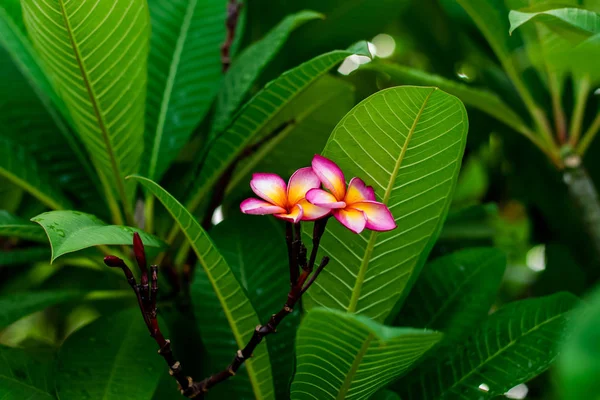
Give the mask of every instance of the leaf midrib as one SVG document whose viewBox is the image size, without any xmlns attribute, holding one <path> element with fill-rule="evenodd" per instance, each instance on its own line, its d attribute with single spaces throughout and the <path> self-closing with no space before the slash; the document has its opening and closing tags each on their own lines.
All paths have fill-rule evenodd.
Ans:
<svg viewBox="0 0 600 400">
<path fill-rule="evenodd" d="M 369 262 L 373 252 L 378 234 L 376 231 L 371 231 L 370 236 L 359 270 L 347 311 L 352 313 L 356 312 L 357 305 L 360 298 L 361 291 L 368 267 Z M 438 89 L 433 87 L 431 91 L 425 99 L 406 138 L 400 154 L 397 160 L 389 180 L 382 202 L 387 205 L 392 191 L 395 180 L 400 168 L 413 134 L 424 110 L 432 94 Z"/>
<path fill-rule="evenodd" d="M 155 130 L 156 134 L 152 149 L 151 157 L 149 165 L 148 177 L 154 180 L 155 176 L 159 150 L 163 135 L 166 118 L 172 97 L 172 94 L 182 55 L 194 12 L 198 0 L 190 0 L 187 7 L 180 32 L 177 41 L 167 79 L 167 83 L 163 92 L 163 96 L 158 121 Z"/>
<path fill-rule="evenodd" d="M 337 400 L 344 400 L 352 384 L 352 382 L 361 363 L 368 350 L 371 343 L 375 337 L 374 333 L 370 332 L 356 356 L 346 377 L 343 383 L 338 392 Z"/>
<path fill-rule="evenodd" d="M 118 164 L 118 160 L 116 160 L 104 118 L 101 113 L 96 99 L 96 95 L 92 87 L 81 57 L 79 49 L 75 41 L 74 35 L 65 9 L 64 0 L 58 0 L 67 33 L 72 46 L 74 55 L 81 73 L 83 81 L 95 114 L 110 161 L 117 187 L 121 200 L 126 212 L 125 213 L 129 223 L 133 225 L 131 218 L 131 208 L 127 198 L 122 174 Z M 107 196 L 113 196 L 111 189 L 107 188 L 105 192 Z"/>
</svg>

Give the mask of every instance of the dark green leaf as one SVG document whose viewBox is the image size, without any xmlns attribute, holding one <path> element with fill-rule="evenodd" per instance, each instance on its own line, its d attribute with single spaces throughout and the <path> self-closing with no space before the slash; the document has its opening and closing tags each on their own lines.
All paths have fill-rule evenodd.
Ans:
<svg viewBox="0 0 600 400">
<path fill-rule="evenodd" d="M 93 215 L 74 211 L 57 211 L 42 213 L 31 220 L 41 225 L 49 239 L 52 250 L 52 261 L 65 254 L 91 247 L 101 245 L 132 245 L 133 232 L 138 232 L 146 246 L 159 248 L 165 246 L 161 240 L 136 228 L 106 224 Z"/>
<path fill-rule="evenodd" d="M 340 309 L 367 316 L 382 322 L 394 308 L 394 304 L 406 296 L 436 240 L 447 213 L 458 174 L 466 140 L 468 124 L 466 112 L 460 100 L 435 88 L 398 87 L 378 92 L 362 102 L 343 118 L 333 132 L 322 154 L 337 163 L 344 172 L 346 178 L 359 177 L 374 188 L 377 199 L 387 205 L 396 219 L 399 228 L 388 232 L 366 231 L 359 235 L 353 233 L 334 220 L 329 223 L 321 244 L 320 255 L 330 255 L 331 261 L 304 301 L 308 309 L 317 306 Z"/>
<path fill-rule="evenodd" d="M 137 176 L 131 178 L 138 181 L 163 204 L 182 230 L 197 256 L 203 270 L 218 301 L 219 308 L 213 308 L 212 312 L 218 312 L 226 318 L 228 326 L 212 326 L 216 329 L 220 329 L 223 335 L 232 334 L 230 343 L 232 358 L 238 349 L 243 348 L 253 334 L 255 328 L 259 323 L 259 319 L 244 290 L 236 278 L 228 264 L 195 218 L 173 197 L 153 181 Z M 274 389 L 269 356 L 265 343 L 261 343 L 256 349 L 254 356 L 245 363 L 255 397 L 267 399 L 274 398 Z M 199 301 L 203 291 L 208 289 L 203 286 L 202 278 L 196 278 L 192 284 L 191 291 L 193 301 Z M 201 332 L 203 327 L 213 324 L 210 312 L 198 316 Z"/>
<path fill-rule="evenodd" d="M 129 309 L 118 313 L 102 317 L 68 337 L 60 349 L 58 357 L 56 375 L 56 391 L 61 400 L 99 399 L 110 400 L 150 400 L 158 384 L 160 378 L 167 369 L 162 359 L 156 352 L 157 345 L 151 338 L 141 316 L 139 309 Z"/>
<path fill-rule="evenodd" d="M 54 372 L 52 356 L 45 351 L 34 353 L 19 349 L 0 346 L 0 397 L 4 400 L 48 400 L 55 399 L 54 390 L 52 382 Z"/>
<path fill-rule="evenodd" d="M 439 258 L 426 265 L 410 294 L 394 325 L 418 327 L 438 330 L 445 333 L 444 344 L 454 344 L 472 332 L 487 315 L 496 297 L 506 266 L 506 257 L 500 250 L 489 248 L 476 248 L 459 251 Z"/>
<path fill-rule="evenodd" d="M 83 297 L 84 293 L 80 291 L 66 290 L 59 290 L 55 291 L 41 291 L 18 293 L 0 297 L 0 329 L 4 328 L 16 321 L 28 315 L 54 305 L 78 299 Z"/>
<path fill-rule="evenodd" d="M 43 230 L 35 224 L 29 221 L 27 221 L 15 216 L 4 210 L 0 210 L 0 236 L 4 236 L 46 243 L 47 240 Z"/>
<path fill-rule="evenodd" d="M 302 11 L 288 16 L 275 27 L 261 40 L 255 43 L 243 51 L 236 59 L 227 73 L 217 99 L 215 114 L 212 131 L 218 133 L 226 128 L 235 112 L 243 101 L 264 68 L 272 60 L 295 29 L 307 22 L 319 18 L 324 18 L 321 14 L 310 11 Z"/>
<path fill-rule="evenodd" d="M 420 329 L 400 328 L 393 328 L 380 325 L 367 318 L 332 310 L 314 309 L 304 318 L 298 331 L 296 344 L 297 358 L 297 368 L 291 390 L 293 399 L 366 399 L 389 382 L 407 371 L 422 355 L 439 341 L 443 335 L 439 333 Z"/>
<path fill-rule="evenodd" d="M 0 267 L 13 266 L 13 265 L 28 264 L 35 262 L 47 260 L 51 254 L 50 250 L 46 247 L 31 247 L 33 248 L 16 249 L 8 251 L 0 251 Z"/>
<path fill-rule="evenodd" d="M 513 387 L 529 380 L 547 369 L 558 355 L 557 346 L 563 337 L 566 330 L 570 311 L 578 302 L 577 298 L 567 293 L 559 293 L 548 297 L 523 300 L 509 304 L 490 316 L 468 340 L 457 345 L 456 350 L 420 367 L 397 384 L 401 398 L 408 400 L 414 399 L 423 400 L 466 398 L 488 399 L 503 394 Z M 490 390 L 484 391 L 479 388 L 484 383 Z"/>
<path fill-rule="evenodd" d="M 226 33 L 225 24 L 227 5 L 227 0 L 150 0 L 149 4 L 152 27 L 152 35 L 150 45 L 148 91 L 146 115 L 145 148 L 141 172 L 150 179 L 159 180 L 189 138 L 208 110 L 221 83 L 222 67 L 220 55 L 220 46 L 224 42 Z"/>
</svg>

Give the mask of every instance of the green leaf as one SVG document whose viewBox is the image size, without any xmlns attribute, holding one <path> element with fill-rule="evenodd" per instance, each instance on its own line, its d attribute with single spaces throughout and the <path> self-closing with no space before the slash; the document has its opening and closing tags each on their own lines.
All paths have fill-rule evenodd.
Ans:
<svg viewBox="0 0 600 400">
<path fill-rule="evenodd" d="M 468 106 L 475 108 L 487 114 L 519 132 L 528 129 L 526 124 L 516 112 L 515 112 L 507 105 L 494 93 L 484 89 L 475 88 L 463 83 L 457 82 L 432 74 L 416 69 L 400 65 L 380 62 L 374 62 L 362 66 L 361 69 L 376 70 L 388 75 L 394 84 L 435 86 L 446 92 L 456 96 Z"/>
<path fill-rule="evenodd" d="M 319 78 L 349 55 L 356 54 L 370 54 L 364 41 L 349 50 L 338 50 L 321 55 L 286 72 L 268 84 L 244 106 L 230 128 L 213 141 L 207 155 L 199 178 L 188 203 L 188 208 L 195 209 L 219 178 L 253 140 L 259 137 L 267 136 L 270 132 L 265 130 L 284 108 Z"/>
<path fill-rule="evenodd" d="M 55 171 L 54 165 L 72 164 L 83 166 L 83 168 L 76 168 L 72 171 L 63 171 L 73 177 L 79 182 L 87 177 L 87 181 L 95 176 L 84 150 L 63 118 L 70 121 L 70 117 L 63 102 L 57 95 L 43 71 L 38 56 L 35 52 L 29 39 L 23 21 L 21 5 L 19 0 L 5 0 L 0 6 L 0 43 L 8 52 L 13 61 L 37 96 L 43 108 L 47 114 L 43 118 L 52 120 L 53 124 L 48 121 L 43 121 L 44 125 L 27 131 L 25 135 L 21 131 L 21 135 L 28 138 L 29 142 L 24 140 L 21 144 L 29 143 L 33 146 L 43 147 L 45 156 L 49 158 L 55 152 L 61 151 L 70 155 L 62 157 L 52 157 L 52 162 L 47 165 Z M 29 103 L 17 107 L 17 111 L 25 113 L 40 112 Z M 35 123 L 39 118 L 27 117 L 23 116 L 21 120 L 15 115 L 15 122 L 28 124 Z M 46 141 L 31 137 L 45 128 Z M 14 105 L 2 113 L 15 114 Z M 58 130 L 62 138 L 54 132 L 47 132 L 51 129 Z M 53 140 L 48 140 L 49 133 L 53 135 Z M 14 101 L 11 96 L 9 102 Z M 13 126 L 5 123 L 4 126 Z"/>
<path fill-rule="evenodd" d="M 509 304 L 490 316 L 468 340 L 457 345 L 456 350 L 424 368 L 417 369 L 398 384 L 401 398 L 406 400 L 417 399 L 422 400 L 468 398 L 487 399 L 503 394 L 513 387 L 529 380 L 547 369 L 557 357 L 558 351 L 557 346 L 564 336 L 569 318 L 569 312 L 578 302 L 577 298 L 567 293 L 559 293 L 548 297 L 523 300 Z M 481 384 L 487 385 L 488 391 L 478 389 Z"/>
<path fill-rule="evenodd" d="M 346 178 L 359 177 L 374 188 L 377 200 L 386 204 L 396 219 L 399 228 L 388 232 L 366 231 L 357 236 L 334 220 L 329 223 L 320 248 L 321 255 L 329 255 L 331 260 L 312 290 L 307 293 L 305 304 L 308 309 L 317 306 L 339 309 L 367 316 L 382 322 L 394 308 L 394 304 L 405 298 L 436 240 L 447 213 L 457 178 L 466 140 L 468 125 L 466 112 L 460 100 L 435 88 L 399 87 L 378 92 L 360 103 L 342 119 L 333 132 L 322 154 L 337 163 L 344 172 Z"/>
<path fill-rule="evenodd" d="M 64 102 L 101 178 L 109 203 L 115 215 L 115 192 L 120 197 L 127 215 L 132 219 L 133 182 L 126 188 L 124 177 L 136 171 L 142 154 L 149 32 L 149 19 L 147 2 L 143 0 L 133 0 L 126 2 L 98 1 L 83 0 L 75 3 L 68 3 L 61 0 L 51 0 L 41 3 L 34 0 L 23 0 L 22 4 L 25 22 L 32 41 Z"/>
<path fill-rule="evenodd" d="M 297 359 L 297 368 L 291 391 L 291 399 L 366 399 L 389 382 L 409 370 L 418 359 L 444 336 L 436 332 L 407 328 L 393 328 L 380 325 L 367 318 L 333 310 L 313 309 L 305 317 L 298 331 L 296 343 Z"/>
<path fill-rule="evenodd" d="M 54 291 L 40 291 L 17 293 L 6 296 L 0 297 L 0 330 L 22 318 L 36 312 L 57 304 L 75 300 L 83 297 L 84 293 L 80 291 L 68 290 L 58 290 Z"/>
<path fill-rule="evenodd" d="M 45 231 L 52 249 L 51 263 L 62 255 L 94 246 L 105 245 L 131 245 L 133 232 L 138 232 L 146 246 L 159 248 L 164 247 L 164 243 L 159 239 L 139 229 L 124 226 L 108 225 L 93 215 L 74 211 L 56 211 L 43 213 L 33 218 L 32 221 L 38 223 Z"/>
<path fill-rule="evenodd" d="M 56 399 L 52 385 L 54 371 L 53 366 L 52 357 L 44 352 L 34 353 L 19 349 L 0 346 L 0 397 L 4 400 L 47 400 Z"/>
<path fill-rule="evenodd" d="M 460 251 L 436 259 L 426 266 L 407 299 L 404 307 L 396 319 L 395 325 L 413 326 L 442 331 L 445 335 L 444 344 L 455 344 L 471 332 L 487 315 L 496 297 L 506 266 L 506 257 L 500 250 L 489 248 L 474 248 Z"/>
<path fill-rule="evenodd" d="M 217 225 L 211 232 L 213 239 L 239 281 L 247 291 L 250 300 L 256 311 L 261 322 L 266 323 L 272 315 L 281 309 L 286 301 L 289 288 L 289 276 L 288 257 L 284 227 L 281 221 L 271 218 L 248 216 L 238 213 Z M 277 330 L 277 334 L 268 336 L 267 341 L 277 398 L 289 398 L 289 384 L 293 370 L 294 348 L 294 339 L 300 315 L 296 312 L 286 317 Z M 203 334 L 202 336 L 206 346 L 212 350 L 220 342 L 222 348 L 227 349 L 219 360 L 220 366 L 230 362 L 231 350 L 228 342 L 223 343 L 224 334 L 219 338 L 214 336 L 210 338 Z M 195 304 L 201 304 L 210 313 L 210 306 L 200 297 Z M 208 295 L 203 291 L 203 297 Z"/>
<path fill-rule="evenodd" d="M 295 14 L 289 15 L 270 31 L 264 38 L 245 49 L 235 60 L 225 77 L 222 88 L 218 94 L 212 131 L 218 133 L 226 128 L 235 112 L 243 101 L 265 67 L 277 54 L 293 31 L 300 26 L 309 21 L 323 17 L 323 15 L 312 11 L 302 11 Z"/>
<path fill-rule="evenodd" d="M 46 247 L 29 247 L 31 248 L 17 249 L 6 251 L 0 251 L 0 269 L 9 266 L 24 264 L 29 264 L 35 262 L 46 260 L 50 257 L 50 250 Z"/>
<path fill-rule="evenodd" d="M 570 325 L 568 338 L 561 347 L 560 355 L 557 361 L 558 373 L 560 378 L 562 393 L 561 399 L 569 400 L 588 399 L 596 398 L 600 389 L 600 383 L 598 379 L 600 372 L 600 348 L 598 338 L 598 334 L 600 327 L 600 290 L 596 289 L 585 304 L 581 305 L 575 312 Z"/>
<path fill-rule="evenodd" d="M 148 70 L 149 74 L 146 115 L 145 148 L 141 170 L 149 179 L 159 180 L 190 137 L 194 129 L 205 116 L 216 94 L 221 82 L 222 68 L 220 53 L 220 46 L 225 39 L 226 31 L 225 23 L 227 6 L 227 0 L 150 0 L 149 4 L 152 27 Z"/>
<path fill-rule="evenodd" d="M 46 243 L 46 237 L 42 229 L 35 224 L 20 218 L 11 214 L 5 210 L 0 210 L 0 236 L 4 236 Z"/>
<path fill-rule="evenodd" d="M 52 182 L 51 178 L 44 169 L 41 168 L 31 154 L 23 147 L 3 138 L 0 141 L 0 176 L 3 176 L 32 195 L 48 207 L 55 209 L 69 208 L 70 202 Z"/>
<path fill-rule="evenodd" d="M 510 28 L 509 33 L 511 34 L 519 27 L 528 22 L 536 20 L 546 23 L 550 28 L 554 27 L 557 29 L 566 25 L 570 32 L 579 36 L 587 37 L 600 32 L 600 15 L 594 12 L 577 8 L 559 8 L 536 12 L 526 12 L 515 10 L 511 10 L 509 14 Z M 559 29 L 557 33 L 563 33 L 564 31 Z"/>
<path fill-rule="evenodd" d="M 118 313 L 102 317 L 68 337 L 59 350 L 56 372 L 56 390 L 58 397 L 62 400 L 96 399 L 113 400 L 150 400 L 158 384 L 160 378 L 167 369 L 162 359 L 156 352 L 157 345 L 151 338 L 141 316 L 139 309 L 129 309 Z"/>
<path fill-rule="evenodd" d="M 216 296 L 220 307 L 218 311 L 225 315 L 229 328 L 226 332 L 232 332 L 234 340 L 231 344 L 231 355 L 234 356 L 237 350 L 243 348 L 252 336 L 256 326 L 259 325 L 259 319 L 246 294 L 231 269 L 210 238 L 190 212 L 185 209 L 179 202 L 157 184 L 143 177 L 135 176 L 131 178 L 138 181 L 163 204 L 182 230 L 194 250 Z M 269 358 L 265 342 L 257 347 L 253 357 L 245 363 L 255 397 L 267 399 L 274 398 L 273 380 Z M 201 280 L 195 279 L 191 286 L 192 298 L 196 300 L 202 293 Z M 205 320 L 200 322 L 201 326 L 212 322 Z M 207 318 L 206 314 L 200 317 Z"/>
<path fill-rule="evenodd" d="M 384 389 L 377 392 L 372 396 L 371 395 L 370 400 L 401 400 L 398 394 L 390 390 L 389 390 Z"/>
</svg>

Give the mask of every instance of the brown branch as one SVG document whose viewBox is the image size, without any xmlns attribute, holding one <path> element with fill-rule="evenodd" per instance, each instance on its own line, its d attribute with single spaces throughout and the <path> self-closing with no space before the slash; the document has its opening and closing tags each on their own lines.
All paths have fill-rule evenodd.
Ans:
<svg viewBox="0 0 600 400">
<path fill-rule="evenodd" d="M 121 268 L 130 285 L 136 294 L 140 310 L 151 336 L 156 342 L 159 348 L 158 353 L 163 357 L 169 368 L 169 373 L 178 382 L 180 393 L 187 398 L 201 398 L 207 393 L 209 389 L 235 375 L 244 362 L 251 357 L 257 346 L 262 342 L 263 338 L 275 332 L 278 326 L 286 316 L 293 312 L 294 307 L 329 262 L 329 257 L 324 257 L 313 275 L 314 260 L 318 249 L 313 249 L 311 253 L 311 262 L 306 262 L 306 248 L 301 241 L 301 231 L 298 223 L 293 236 L 294 227 L 287 225 L 286 234 L 290 267 L 291 287 L 284 305 L 280 311 L 273 315 L 265 325 L 258 325 L 249 341 L 243 349 L 237 351 L 233 360 L 224 370 L 210 376 L 199 382 L 195 382 L 192 378 L 184 374 L 180 362 L 176 360 L 173 354 L 170 341 L 163 336 L 157 318 L 158 267 L 154 265 L 150 267 L 150 282 L 148 286 L 148 272 L 144 247 L 138 234 L 134 232 L 134 251 L 144 284 L 137 284 L 132 272 L 122 259 L 115 256 L 105 256 L 104 261 L 107 266 Z M 328 217 L 315 222 L 313 244 L 319 245 Z M 302 272 L 299 276 L 295 275 L 299 270 L 302 266 Z"/>
<path fill-rule="evenodd" d="M 237 27 L 243 4 L 235 0 L 229 0 L 227 7 L 227 15 L 225 24 L 227 29 L 226 37 L 224 42 L 221 46 L 221 53 L 222 71 L 225 72 L 229 69 L 231 62 L 230 50 L 234 40 Z"/>
</svg>

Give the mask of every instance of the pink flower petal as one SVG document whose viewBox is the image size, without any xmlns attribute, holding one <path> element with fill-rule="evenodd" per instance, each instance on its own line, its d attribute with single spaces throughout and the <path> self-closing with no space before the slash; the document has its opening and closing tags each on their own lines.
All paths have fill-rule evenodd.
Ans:
<svg viewBox="0 0 600 400">
<path fill-rule="evenodd" d="M 359 178 L 356 177 L 351 179 L 350 183 L 349 183 L 345 198 L 345 202 L 349 205 L 361 201 L 367 200 L 371 201 L 375 201 L 375 197 L 374 192 L 372 187 L 367 187 L 365 183 Z"/>
<path fill-rule="evenodd" d="M 253 198 L 245 199 L 240 205 L 241 212 L 247 214 L 261 215 L 274 214 L 285 213 L 286 211 L 284 208 L 277 206 L 265 201 Z"/>
<path fill-rule="evenodd" d="M 289 222 L 296 223 L 300 221 L 302 219 L 303 215 L 303 208 L 299 205 L 295 205 L 290 213 L 277 214 L 273 215 L 278 218 Z"/>
<path fill-rule="evenodd" d="M 332 209 L 346 208 L 346 203 L 342 201 L 338 201 L 332 194 L 324 190 L 320 189 L 310 189 L 306 195 L 306 199 L 312 204 L 317 206 Z"/>
<path fill-rule="evenodd" d="M 254 173 L 250 185 L 255 194 L 265 200 L 273 204 L 283 208 L 287 208 L 287 190 L 285 181 L 282 178 L 275 174 L 269 173 Z"/>
<path fill-rule="evenodd" d="M 319 207 L 310 203 L 305 199 L 303 199 L 297 204 L 302 207 L 303 211 L 303 215 L 302 220 L 305 221 L 310 221 L 318 219 L 324 217 L 332 211 L 329 208 Z"/>
<path fill-rule="evenodd" d="M 387 206 L 382 203 L 371 201 L 365 201 L 361 202 L 355 203 L 350 207 L 362 211 L 365 215 L 367 220 L 366 227 L 369 229 L 376 231 L 388 231 L 396 228 L 396 224 L 393 216 Z"/>
<path fill-rule="evenodd" d="M 361 233 L 364 229 L 366 225 L 366 218 L 363 212 L 355 209 L 346 208 L 348 209 L 343 209 L 333 210 L 333 214 L 336 219 L 343 225 L 355 233 Z"/>
<path fill-rule="evenodd" d="M 323 186 L 329 190 L 335 196 L 337 200 L 341 201 L 344 199 L 346 192 L 346 187 L 344 175 L 340 168 L 332 161 L 319 155 L 315 155 L 312 161 L 312 166 L 313 170 L 322 182 Z"/>
<path fill-rule="evenodd" d="M 287 188 L 287 200 L 290 205 L 294 205 L 296 204 L 306 197 L 306 193 L 311 189 L 320 187 L 321 183 L 317 175 L 316 175 L 311 167 L 306 167 L 298 170 L 290 177 Z"/>
</svg>

